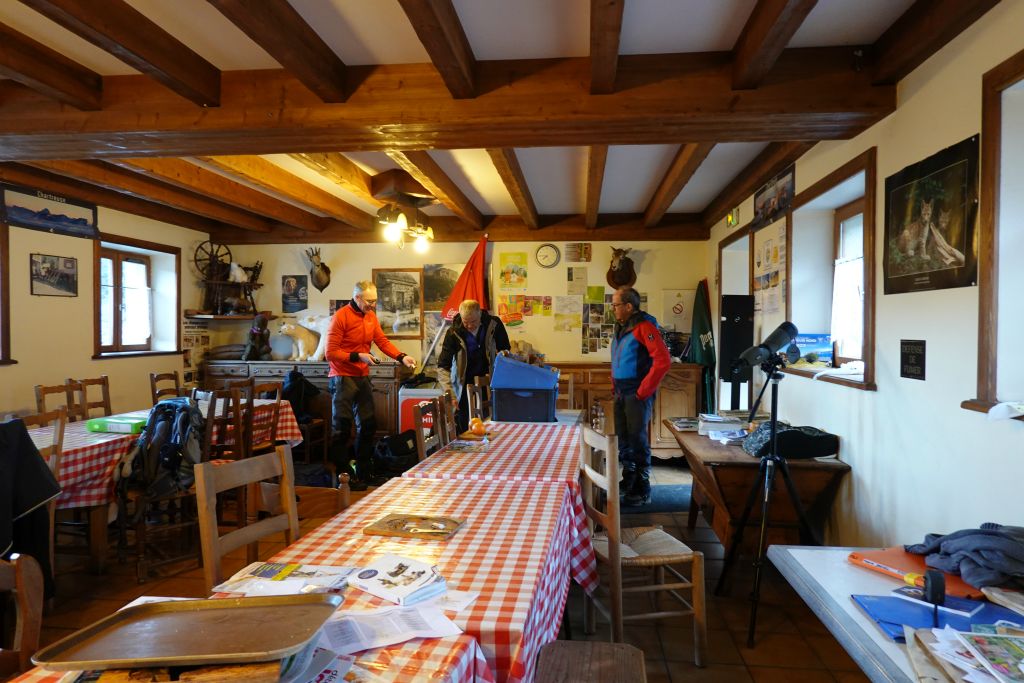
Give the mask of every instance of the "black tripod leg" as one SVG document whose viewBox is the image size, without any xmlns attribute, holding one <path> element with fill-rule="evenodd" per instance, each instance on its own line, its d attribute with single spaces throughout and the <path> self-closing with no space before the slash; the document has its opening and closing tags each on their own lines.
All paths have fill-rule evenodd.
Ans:
<svg viewBox="0 0 1024 683">
<path fill-rule="evenodd" d="M 785 459 L 779 461 L 785 484 L 795 511 L 797 512 L 798 518 L 806 537 L 811 539 L 815 545 L 822 546 L 822 541 L 810 524 L 789 471 Z"/>
<path fill-rule="evenodd" d="M 722 570 L 714 591 L 715 595 L 722 595 L 727 581 L 727 577 L 738 553 L 744 530 L 763 482 L 767 465 L 767 458 L 761 458 L 759 466 L 758 474 L 750 491 L 742 513 L 737 522 L 730 547 L 724 561 Z"/>
<path fill-rule="evenodd" d="M 764 486 L 764 493 L 762 501 L 762 513 L 758 546 L 754 566 L 755 573 L 751 599 L 751 610 L 748 628 L 747 647 L 751 649 L 754 645 L 754 638 L 759 600 L 760 583 L 768 530 L 768 518 L 776 461 L 766 458 L 767 464 Z"/>
</svg>

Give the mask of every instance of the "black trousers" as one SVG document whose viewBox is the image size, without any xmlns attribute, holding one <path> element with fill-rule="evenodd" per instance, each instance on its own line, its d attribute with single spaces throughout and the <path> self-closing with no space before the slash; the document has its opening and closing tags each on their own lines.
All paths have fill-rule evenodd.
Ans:
<svg viewBox="0 0 1024 683">
<path fill-rule="evenodd" d="M 329 389 L 332 396 L 332 417 L 334 432 L 334 438 L 329 456 L 339 472 L 350 471 L 349 466 L 350 460 L 348 446 L 349 438 L 354 420 L 356 427 L 355 458 L 356 462 L 355 476 L 364 480 L 373 476 L 372 456 L 376 429 L 376 423 L 371 383 L 368 376 L 336 376 L 329 379 Z"/>
</svg>

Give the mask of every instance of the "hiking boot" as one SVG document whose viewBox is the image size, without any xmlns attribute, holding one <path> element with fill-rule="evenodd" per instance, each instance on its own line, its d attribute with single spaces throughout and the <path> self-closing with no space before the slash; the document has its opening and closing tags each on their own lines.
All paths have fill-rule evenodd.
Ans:
<svg viewBox="0 0 1024 683">
<path fill-rule="evenodd" d="M 368 487 L 367 483 L 359 479 L 354 478 L 350 478 L 348 485 L 351 491 L 365 491 Z"/>
<path fill-rule="evenodd" d="M 623 469 L 622 478 L 619 483 L 619 497 L 621 499 L 631 494 L 638 478 L 637 473 L 635 469 Z"/>
<path fill-rule="evenodd" d="M 630 506 L 637 506 L 651 504 L 651 486 L 649 480 L 649 475 L 642 473 L 638 473 L 632 489 L 624 498 L 624 504 Z"/>
</svg>

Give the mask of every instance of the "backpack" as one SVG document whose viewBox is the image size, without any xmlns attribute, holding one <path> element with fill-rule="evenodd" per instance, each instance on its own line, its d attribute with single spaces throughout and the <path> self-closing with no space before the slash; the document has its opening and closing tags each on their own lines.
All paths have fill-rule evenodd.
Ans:
<svg viewBox="0 0 1024 683">
<path fill-rule="evenodd" d="M 310 422 L 314 417 L 310 408 L 310 400 L 320 393 L 320 389 L 309 381 L 300 371 L 294 369 L 287 373 L 282 388 L 281 398 L 289 402 L 298 423 L 303 424 Z"/>
<path fill-rule="evenodd" d="M 399 476 L 406 471 L 416 465 L 419 461 L 414 430 L 410 429 L 395 435 L 384 436 L 375 446 L 373 469 L 374 473 L 383 476 Z"/>
<path fill-rule="evenodd" d="M 194 484 L 193 466 L 201 461 L 202 443 L 206 422 L 196 403 L 191 398 L 172 398 L 159 401 L 152 410 L 146 424 L 135 445 L 116 467 L 115 476 L 120 492 L 125 492 L 129 489 L 143 489 L 147 497 L 156 498 L 186 491 Z"/>
</svg>

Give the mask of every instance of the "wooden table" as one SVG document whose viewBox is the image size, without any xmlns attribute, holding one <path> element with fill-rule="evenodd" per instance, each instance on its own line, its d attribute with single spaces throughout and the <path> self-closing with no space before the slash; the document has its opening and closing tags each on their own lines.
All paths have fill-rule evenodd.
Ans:
<svg viewBox="0 0 1024 683">
<path fill-rule="evenodd" d="M 847 561 L 847 555 L 858 548 L 824 547 L 808 547 L 775 545 L 768 548 L 768 557 L 872 682 L 879 683 L 910 683 L 917 680 L 906 654 L 906 646 L 892 641 L 886 637 L 872 619 L 859 609 L 850 597 L 854 594 L 886 595 L 902 584 L 900 580 L 858 567 Z"/>
<path fill-rule="evenodd" d="M 690 529 L 694 527 L 698 510 L 702 511 L 716 535 L 728 551 L 731 545 L 736 524 L 742 513 L 752 487 L 757 480 L 760 462 L 735 445 L 727 446 L 693 432 L 679 432 L 665 419 L 665 426 L 672 431 L 690 467 L 693 477 L 689 523 Z M 835 458 L 787 461 L 791 477 L 812 528 L 820 535 L 843 477 L 851 470 L 849 465 Z M 801 542 L 798 516 L 792 504 L 781 475 L 776 473 L 768 517 L 768 544 L 782 543 L 797 544 Z M 761 506 L 758 500 L 752 510 L 743 538 L 743 550 L 756 552 Z"/>
</svg>

